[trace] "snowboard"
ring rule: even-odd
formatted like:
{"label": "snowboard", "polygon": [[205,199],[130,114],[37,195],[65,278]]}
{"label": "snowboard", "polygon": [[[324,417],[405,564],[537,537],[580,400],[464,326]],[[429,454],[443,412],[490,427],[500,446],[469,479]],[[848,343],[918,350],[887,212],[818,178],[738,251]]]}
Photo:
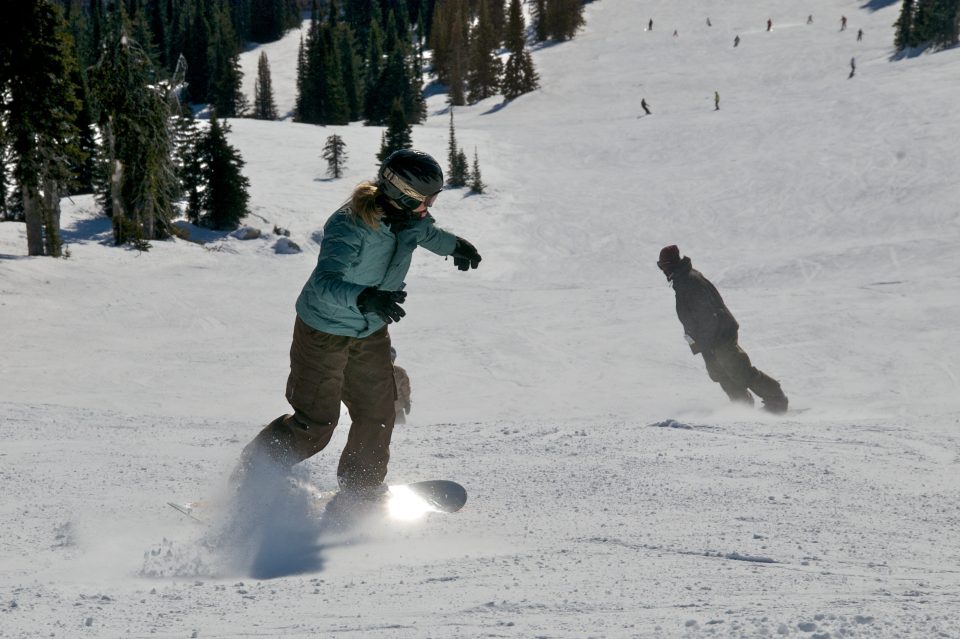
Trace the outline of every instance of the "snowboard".
{"label": "snowboard", "polygon": [[[389,485],[383,499],[376,502],[368,502],[367,507],[382,505],[388,516],[398,519],[415,519],[429,512],[452,513],[459,511],[467,501],[467,490],[459,483],[448,480],[427,480],[413,483]],[[318,513],[323,513],[326,506],[339,499],[349,503],[349,499],[342,499],[349,494],[339,491],[323,491],[309,483],[300,481],[292,481],[291,485],[310,494],[313,499],[312,509]],[[201,500],[189,502],[167,501],[168,505],[192,520],[203,523],[209,507],[207,502]]]}

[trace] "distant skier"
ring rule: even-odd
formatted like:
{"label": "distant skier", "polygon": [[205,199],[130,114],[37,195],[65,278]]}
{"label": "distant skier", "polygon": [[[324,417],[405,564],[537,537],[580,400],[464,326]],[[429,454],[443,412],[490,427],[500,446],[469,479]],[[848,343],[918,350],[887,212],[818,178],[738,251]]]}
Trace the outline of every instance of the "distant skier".
{"label": "distant skier", "polygon": [[653,22],[652,18],[651,18],[648,23],[648,31],[652,31],[653,29]]}
{"label": "distant skier", "polygon": [[807,19],[806,24],[809,25],[813,23],[813,18],[812,14],[810,14]]}
{"label": "distant skier", "polygon": [[392,346],[390,350],[394,373],[396,396],[395,405],[396,419],[395,423],[400,424],[406,423],[405,416],[409,414],[412,406],[411,401],[411,390],[410,379],[405,369],[396,364],[397,351]]}
{"label": "distant skier", "polygon": [[772,24],[773,26],[772,19],[768,19],[767,24],[767,32],[770,32],[772,29]]}
{"label": "distant skier", "polygon": [[863,28],[859,29],[858,30],[857,36],[857,40],[858,42],[862,41],[864,33],[862,29]]}
{"label": "distant skier", "polygon": [[712,27],[712,25],[711,21],[709,17],[708,16],[706,20],[706,24],[708,27]]}
{"label": "distant skier", "polygon": [[678,37],[678,31],[675,29],[673,33],[673,37],[676,38]]}
{"label": "distant skier", "polygon": [[734,48],[738,47],[738,46],[740,42],[740,38],[738,34],[736,37],[735,35],[733,46]]}
{"label": "distant skier", "polygon": [[477,268],[482,258],[471,243],[438,227],[429,212],[445,183],[441,168],[431,155],[410,149],[396,151],[381,164],[376,181],[359,183],[349,200],[327,220],[316,266],[296,302],[296,316],[285,397],[295,412],[274,419],[246,446],[232,478],[240,489],[255,486],[263,469],[283,472],[327,447],[339,419],[341,402],[346,403],[352,422],[337,470],[337,478],[344,495],[375,499],[382,495],[389,457],[389,447],[395,421],[395,381],[387,325],[405,317],[403,285],[416,247],[421,246],[438,255],[450,255],[459,270]]}
{"label": "distant skier", "polygon": [[714,98],[715,110],[719,110],[720,108],[720,96],[718,92],[719,91],[715,91]]}
{"label": "distant skier", "polygon": [[646,103],[645,99],[641,98],[641,103],[640,105],[644,111],[646,115],[651,115],[651,111],[650,111],[648,103]]}
{"label": "distant skier", "polygon": [[845,31],[847,26],[847,20],[846,16],[842,16],[841,19],[841,24],[840,31]]}
{"label": "distant skier", "polygon": [[763,400],[763,409],[773,413],[785,413],[788,407],[788,400],[778,382],[753,366],[748,355],[738,344],[739,325],[725,304],[716,288],[700,272],[693,268],[689,257],[681,258],[677,245],[662,248],[657,264],[673,287],[676,298],[676,311],[685,332],[685,338],[693,354],[702,354],[709,377],[720,385],[731,401],[754,405],[752,391]]}
{"label": "distant skier", "polygon": [[850,79],[854,77],[856,70],[855,58],[853,56],[850,61],[850,69],[851,67],[850,73],[848,77],[848,79]]}

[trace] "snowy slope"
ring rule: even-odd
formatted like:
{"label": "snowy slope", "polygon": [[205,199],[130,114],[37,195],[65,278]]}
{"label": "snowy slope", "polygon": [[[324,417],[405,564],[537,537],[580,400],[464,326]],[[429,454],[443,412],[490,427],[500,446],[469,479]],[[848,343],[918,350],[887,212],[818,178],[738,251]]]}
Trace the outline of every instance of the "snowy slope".
{"label": "snowy slope", "polygon": [[[441,225],[475,242],[484,258],[480,270],[465,274],[427,251],[417,255],[408,281],[408,316],[390,332],[413,383],[414,413],[394,434],[390,481],[453,477],[470,490],[463,512],[412,524],[386,522],[349,543],[321,536],[297,494],[277,497],[261,521],[237,526],[227,505],[205,527],[178,516],[164,501],[222,497],[226,475],[243,445],[267,422],[288,409],[283,397],[294,301],[317,258],[316,232],[356,182],[374,175],[380,129],[234,120],[231,141],[242,151],[251,182],[252,226],[288,228],[303,254],[277,255],[275,240],[156,243],[146,255],[109,246],[109,228],[87,196],[64,202],[70,260],[27,258],[23,225],[0,224],[0,612],[0,637],[841,637],[960,637],[960,345],[960,264],[958,50],[891,61],[896,3],[815,0],[758,2],[597,0],[587,6],[587,25],[574,41],[534,51],[543,89],[502,107],[497,99],[455,110],[458,138],[469,155],[477,148],[488,194],[443,193],[434,212]],[[741,342],[757,366],[781,380],[794,407],[809,409],[779,418],[731,406],[684,344],[671,292],[654,264],[661,246],[675,242],[716,285],[741,324]],[[298,31],[267,47],[281,112],[291,109]],[[445,159],[449,115],[441,96],[432,96],[427,124],[413,131],[416,146]],[[327,450],[297,470],[323,489],[331,489],[345,426]],[[342,134],[351,154],[345,179],[328,180],[320,153],[327,135]],[[251,94],[259,48],[242,56]],[[641,97],[654,111],[642,118]]]}

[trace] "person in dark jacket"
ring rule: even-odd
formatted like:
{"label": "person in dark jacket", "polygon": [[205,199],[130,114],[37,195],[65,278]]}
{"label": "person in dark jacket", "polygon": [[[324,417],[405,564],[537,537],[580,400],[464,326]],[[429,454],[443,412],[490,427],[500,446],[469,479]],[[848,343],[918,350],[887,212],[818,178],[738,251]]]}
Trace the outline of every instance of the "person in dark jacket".
{"label": "person in dark jacket", "polygon": [[750,390],[762,399],[766,410],[775,413],[787,412],[788,400],[777,381],[753,366],[747,354],[738,344],[739,325],[725,304],[716,287],[693,267],[689,257],[681,258],[677,245],[662,248],[657,264],[672,285],[676,296],[676,311],[685,332],[685,338],[694,354],[702,354],[710,379],[718,383],[732,401],[753,405],[754,400]]}
{"label": "person in dark jacket", "polygon": [[440,256],[452,256],[455,266],[464,271],[477,268],[482,258],[471,243],[435,226],[429,212],[444,184],[441,166],[427,153],[406,149],[391,154],[381,166],[376,181],[358,184],[349,200],[326,221],[317,265],[298,297],[286,397],[294,412],[274,419],[246,446],[232,478],[239,485],[249,477],[257,477],[261,468],[283,471],[323,450],[330,441],[339,418],[341,401],[347,406],[352,422],[337,470],[338,483],[345,492],[381,494],[389,460],[389,447],[395,420],[396,385],[387,325],[404,318],[405,279],[414,251],[419,245]]}

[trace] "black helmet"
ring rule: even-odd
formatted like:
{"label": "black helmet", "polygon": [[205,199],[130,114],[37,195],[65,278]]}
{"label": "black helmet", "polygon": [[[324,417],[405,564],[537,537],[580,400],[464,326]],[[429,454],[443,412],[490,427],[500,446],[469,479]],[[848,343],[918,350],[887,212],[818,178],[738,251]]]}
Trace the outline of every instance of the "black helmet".
{"label": "black helmet", "polygon": [[381,192],[406,210],[417,209],[425,200],[441,191],[444,183],[442,169],[433,157],[426,153],[410,149],[403,149],[394,152],[383,162],[378,174],[378,188]]}

